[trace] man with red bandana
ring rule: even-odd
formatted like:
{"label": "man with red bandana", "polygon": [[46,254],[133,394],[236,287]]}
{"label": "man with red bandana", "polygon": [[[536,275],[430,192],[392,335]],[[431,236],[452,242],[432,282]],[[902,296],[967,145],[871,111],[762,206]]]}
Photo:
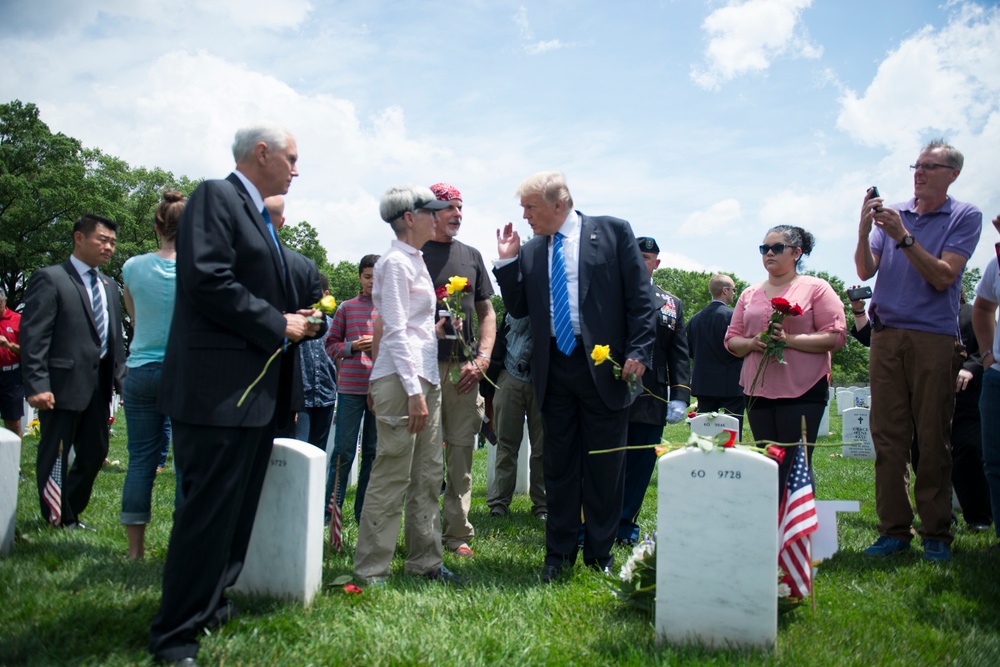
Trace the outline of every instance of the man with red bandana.
{"label": "man with red bandana", "polygon": [[[441,382],[441,424],[445,445],[445,487],[442,517],[442,546],[459,556],[472,557],[473,553],[468,543],[474,535],[474,529],[468,519],[471,497],[471,474],[475,441],[483,416],[483,404],[478,391],[479,383],[488,368],[496,333],[496,320],[490,297],[493,292],[484,261],[479,251],[455,239],[462,224],[462,194],[454,187],[444,182],[430,186],[438,200],[451,202],[449,208],[439,211],[435,238],[425,244],[422,249],[424,260],[435,288],[447,284],[452,276],[466,277],[470,289],[462,297],[464,324],[461,334],[465,339],[466,346],[459,339],[439,341],[438,359]],[[472,316],[474,310],[478,321],[478,342]],[[467,348],[475,352],[470,360],[465,352]]]}

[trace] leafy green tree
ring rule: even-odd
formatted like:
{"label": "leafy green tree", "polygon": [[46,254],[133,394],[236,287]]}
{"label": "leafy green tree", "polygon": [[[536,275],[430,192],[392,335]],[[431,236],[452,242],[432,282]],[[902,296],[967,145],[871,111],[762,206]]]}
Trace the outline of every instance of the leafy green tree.
{"label": "leafy green tree", "polygon": [[86,192],[87,160],[80,142],[61,133],[53,134],[40,118],[37,106],[16,101],[0,105],[0,230],[0,280],[8,296],[8,306],[15,308],[23,301],[27,278],[34,269],[66,260],[71,242],[72,221],[84,211],[81,193]]}
{"label": "leafy green tree", "polygon": [[975,299],[975,288],[983,276],[980,267],[967,267],[962,278],[962,290],[967,302],[972,303]]}
{"label": "leafy green tree", "polygon": [[[683,305],[685,320],[689,319],[695,313],[707,306],[712,299],[709,289],[709,281],[717,273],[689,271],[671,268],[662,268],[653,272],[653,281],[657,286],[680,299]],[[747,287],[748,283],[730,273],[725,273],[733,278],[736,290],[740,292]]]}
{"label": "leafy green tree", "polygon": [[330,292],[339,304],[348,299],[356,297],[360,290],[360,284],[358,276],[358,263],[343,260],[334,266],[330,265],[324,273],[330,282]]}

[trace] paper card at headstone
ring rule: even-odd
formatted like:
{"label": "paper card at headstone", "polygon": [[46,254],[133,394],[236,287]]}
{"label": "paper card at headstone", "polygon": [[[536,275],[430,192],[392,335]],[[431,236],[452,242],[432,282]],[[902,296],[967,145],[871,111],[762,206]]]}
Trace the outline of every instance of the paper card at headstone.
{"label": "paper card at headstone", "polygon": [[292,439],[280,438],[275,440],[260,499],[244,567],[234,589],[243,592],[296,600],[308,605],[321,586],[323,555],[323,525],[326,455],[324,451],[307,443]]}
{"label": "paper card at headstone", "polygon": [[713,647],[748,647],[774,649],[777,630],[778,490],[777,463],[759,454],[735,449],[716,449],[706,453],[693,447],[665,454],[658,462],[658,528],[655,624],[657,638],[676,644],[698,643]]}
{"label": "paper card at headstone", "polygon": [[827,403],[824,410],[818,430],[817,437],[830,436],[830,405]]}
{"label": "paper card at headstone", "polygon": [[687,420],[694,434],[707,437],[713,437],[725,430],[731,430],[738,431],[739,427],[739,421],[734,417],[726,414],[710,413],[700,414]]}
{"label": "paper card at headstone", "polygon": [[[515,487],[514,494],[527,494],[529,490],[529,467],[531,451],[526,419],[522,432],[522,437],[518,452]],[[493,495],[493,486],[496,475],[496,467],[497,445],[487,445],[487,483],[488,495]]]}
{"label": "paper card at headstone", "polygon": [[837,518],[837,512],[860,512],[860,501],[821,501],[815,500],[818,526],[816,532],[811,536],[812,544],[811,558],[814,564],[832,557],[839,549]]}
{"label": "paper card at headstone", "polygon": [[16,434],[0,427],[0,554],[9,554],[13,548],[15,536],[15,524],[19,482],[19,470],[21,447],[21,440]]}
{"label": "paper card at headstone", "polygon": [[838,415],[842,416],[845,410],[850,409],[854,407],[854,395],[853,391],[846,389],[838,389],[837,394],[837,405]]}
{"label": "paper card at headstone", "polygon": [[844,443],[858,443],[856,444],[845,444],[842,449],[842,457],[849,458],[875,460],[875,451],[869,427],[869,418],[870,410],[866,408],[852,408],[844,411],[843,418],[842,437]]}

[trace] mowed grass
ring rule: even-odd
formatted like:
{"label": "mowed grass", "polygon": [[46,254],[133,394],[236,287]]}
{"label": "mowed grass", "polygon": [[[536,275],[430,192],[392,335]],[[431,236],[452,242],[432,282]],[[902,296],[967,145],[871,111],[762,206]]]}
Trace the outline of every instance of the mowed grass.
{"label": "mowed grass", "polygon": [[[839,449],[819,449],[814,460],[819,499],[861,500],[861,512],[839,514],[840,552],[818,568],[816,614],[806,606],[780,618],[777,651],[770,653],[667,647],[656,642],[652,618],[628,608],[613,598],[603,577],[579,565],[564,582],[543,586],[537,578],[544,552],[544,524],[530,516],[530,500],[516,496],[511,517],[489,518],[485,500],[487,451],[476,452],[471,520],[477,530],[474,560],[445,555],[446,564],[471,580],[463,589],[453,589],[402,573],[401,543],[389,585],[349,596],[333,580],[352,571],[352,549],[357,537],[351,489],[345,509],[346,554],[329,556],[324,567],[324,589],[309,608],[275,600],[235,596],[243,614],[220,630],[203,636],[199,664],[216,665],[978,665],[1000,665],[1000,553],[981,551],[996,540],[989,534],[971,534],[959,521],[951,564],[935,565],[921,561],[919,548],[887,562],[868,561],[860,552],[876,537],[872,462],[839,458]],[[82,518],[98,532],[56,531],[41,521],[34,481],[37,438],[25,438],[21,469],[28,481],[20,483],[16,541],[12,555],[0,559],[0,665],[151,665],[146,649],[149,624],[158,607],[163,563],[171,524],[174,476],[168,472],[158,476],[154,492],[154,519],[147,533],[147,558],[139,563],[126,560],[126,536],[118,520],[127,457],[124,418],[119,414],[109,456],[114,462],[99,475],[92,503]],[[646,530],[655,529],[656,481],[654,477],[639,521]],[[673,442],[686,440],[687,426],[668,427],[664,435]],[[839,441],[840,419],[833,417],[830,441]],[[616,547],[616,564],[621,566],[630,550]]]}

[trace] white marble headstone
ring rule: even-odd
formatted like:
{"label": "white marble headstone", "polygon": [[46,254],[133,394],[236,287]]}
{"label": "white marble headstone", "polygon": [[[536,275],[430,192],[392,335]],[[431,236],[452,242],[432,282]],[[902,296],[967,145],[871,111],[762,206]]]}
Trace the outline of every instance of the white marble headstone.
{"label": "white marble headstone", "polygon": [[323,519],[325,483],[325,453],[311,444],[292,439],[280,438],[275,440],[254,524],[245,564],[234,590],[295,600],[307,605],[321,588],[323,556]]}
{"label": "white marble headstone", "polygon": [[19,480],[19,470],[21,447],[21,441],[17,434],[0,427],[0,554],[9,554],[13,547],[15,536],[15,525]]}
{"label": "white marble headstone", "polygon": [[842,438],[845,443],[854,442],[858,444],[843,444],[842,453],[843,457],[848,458],[875,460],[875,452],[869,426],[869,420],[870,410],[866,408],[852,408],[844,411],[843,415]]}
{"label": "white marble headstone", "polygon": [[811,557],[814,564],[827,559],[834,555],[839,549],[837,512],[860,512],[860,501],[815,501],[817,517],[817,531],[811,535]]}
{"label": "white marble headstone", "polygon": [[699,643],[710,647],[750,647],[770,650],[775,647],[777,628],[778,515],[778,464],[762,455],[737,449],[713,450],[707,453],[693,447],[664,454],[658,462],[658,527],[655,625],[657,638],[675,644]]}
{"label": "white marble headstone", "polygon": [[[522,437],[518,452],[515,490],[515,494],[528,494],[530,485],[529,472],[531,451],[526,419],[522,433]],[[496,473],[496,469],[497,445],[487,445],[487,487],[491,496]]]}
{"label": "white marble headstone", "polygon": [[30,427],[30,423],[37,418],[37,412],[28,402],[26,398],[23,402],[23,416],[21,421],[22,435],[28,434]]}
{"label": "white marble headstone", "polygon": [[855,407],[854,402],[854,392],[851,390],[842,388],[837,390],[837,405],[838,415],[843,415],[844,411]]}
{"label": "white marble headstone", "polygon": [[855,398],[855,407],[871,407],[870,402],[870,389],[866,387],[854,390]]}
{"label": "white marble headstone", "polygon": [[818,437],[830,436],[830,405],[828,401],[825,407],[818,429],[817,436]]}
{"label": "white marble headstone", "polygon": [[734,417],[729,415],[717,413],[704,413],[687,419],[693,434],[709,437],[713,437],[725,430],[732,430],[737,431],[737,440],[739,437],[739,421]]}

